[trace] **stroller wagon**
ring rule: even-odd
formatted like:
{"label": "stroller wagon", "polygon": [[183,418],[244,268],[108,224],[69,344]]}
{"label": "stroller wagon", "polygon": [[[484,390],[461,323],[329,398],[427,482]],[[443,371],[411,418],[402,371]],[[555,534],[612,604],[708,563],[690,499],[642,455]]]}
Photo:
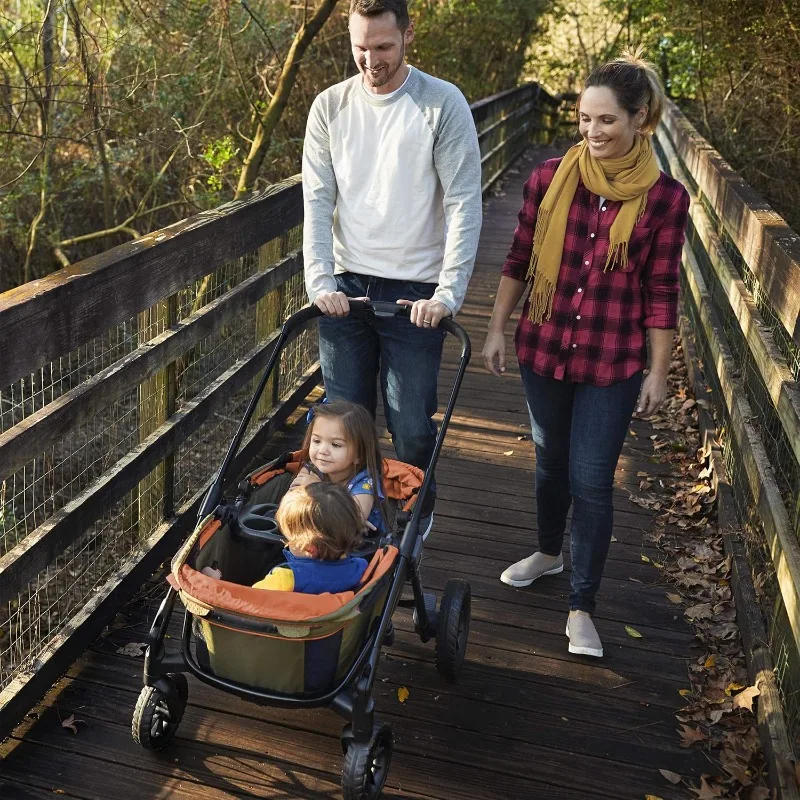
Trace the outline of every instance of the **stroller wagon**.
{"label": "stroller wagon", "polygon": [[[381,648],[393,642],[392,615],[398,605],[413,606],[414,627],[423,642],[436,638],[435,663],[442,676],[454,681],[463,663],[469,629],[471,596],[469,583],[459,580],[447,581],[438,609],[436,595],[423,591],[420,573],[423,545],[420,523],[431,488],[433,472],[471,353],[466,332],[449,318],[440,326],[461,341],[460,364],[426,472],[390,459],[384,460],[383,489],[396,512],[385,536],[367,540],[359,553],[370,561],[361,583],[353,591],[317,595],[256,589],[250,585],[280,561],[284,542],[273,516],[278,502],[298,468],[297,454],[286,454],[249,475],[238,485],[234,499],[223,496],[226,474],[284,345],[321,312],[310,306],[291,316],[284,324],[270,360],[220,468],[201,505],[198,525],[172,561],[168,591],[151,625],[144,665],[144,683],[132,719],[133,738],[146,749],[163,749],[175,735],[188,701],[187,671],[208,684],[259,704],[293,708],[328,707],[347,720],[340,737],[344,756],[342,783],[344,800],[375,800],[383,789],[392,753],[392,731],[388,724],[376,722],[372,694]],[[164,641],[178,595],[185,606],[180,652],[166,653]],[[407,306],[351,301],[351,312],[370,320],[380,316],[408,314]],[[219,567],[224,579],[218,580],[201,573],[205,566]],[[400,595],[408,582],[414,597],[406,600]]]}

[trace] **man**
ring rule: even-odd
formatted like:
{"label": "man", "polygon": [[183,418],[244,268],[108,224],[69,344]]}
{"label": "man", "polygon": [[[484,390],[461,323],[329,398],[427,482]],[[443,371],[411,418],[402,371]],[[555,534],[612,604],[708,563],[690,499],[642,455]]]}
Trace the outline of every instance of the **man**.
{"label": "man", "polygon": [[[322,92],[313,102],[307,125],[303,159],[305,280],[310,299],[326,314],[319,322],[320,358],[327,395],[360,403],[375,414],[377,378],[381,385],[386,419],[399,459],[425,469],[428,465],[436,436],[437,384],[444,335],[437,324],[460,309],[472,271],[482,221],[480,154],[473,120],[466,100],[456,87],[405,64],[405,52],[415,35],[405,0],[351,0],[349,26],[352,51],[359,74]],[[372,322],[348,317],[350,297],[410,305],[409,318],[380,318]],[[429,530],[430,521],[426,516],[423,531]]]}

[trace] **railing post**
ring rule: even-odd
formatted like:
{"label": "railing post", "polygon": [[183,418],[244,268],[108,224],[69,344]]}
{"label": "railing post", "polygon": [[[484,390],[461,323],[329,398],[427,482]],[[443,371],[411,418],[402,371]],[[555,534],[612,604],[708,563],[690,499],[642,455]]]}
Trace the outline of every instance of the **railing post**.
{"label": "railing post", "polygon": [[[175,458],[172,452],[138,486],[132,509],[135,519],[131,519],[131,525],[137,525],[140,538],[148,536],[162,521],[173,513],[174,503]],[[141,383],[138,392],[138,444],[142,443],[175,412],[177,391],[175,362],[171,361],[165,368]],[[139,329],[139,344],[154,338],[178,321],[178,297],[174,294],[138,315]]]}

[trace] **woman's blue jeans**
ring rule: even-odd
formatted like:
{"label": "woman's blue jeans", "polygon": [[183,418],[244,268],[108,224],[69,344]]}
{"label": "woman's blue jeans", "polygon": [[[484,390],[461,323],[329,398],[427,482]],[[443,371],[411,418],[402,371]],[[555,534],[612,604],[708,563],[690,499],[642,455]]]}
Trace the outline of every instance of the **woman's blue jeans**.
{"label": "woman's blue jeans", "polygon": [[570,599],[570,609],[592,613],[612,535],[613,525],[613,507],[612,500],[614,475],[642,382],[641,370],[628,379],[603,387],[569,382],[540,376],[527,367],[519,365],[530,415],[536,455],[536,500],[540,551],[551,556],[561,555],[568,511],[572,505],[571,548],[572,575]]}

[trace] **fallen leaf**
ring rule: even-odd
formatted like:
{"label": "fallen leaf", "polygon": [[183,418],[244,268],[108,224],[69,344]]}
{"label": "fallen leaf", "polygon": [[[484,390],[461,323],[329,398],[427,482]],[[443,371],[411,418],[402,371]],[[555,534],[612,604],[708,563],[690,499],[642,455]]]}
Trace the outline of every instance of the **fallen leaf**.
{"label": "fallen leaf", "polygon": [[707,669],[711,668],[715,666],[715,656],[716,655],[712,654],[705,661],[703,666]]}
{"label": "fallen leaf", "polygon": [[759,689],[755,686],[751,686],[736,694],[733,698],[733,708],[742,708],[752,712],[752,706],[754,698],[760,694]]}
{"label": "fallen leaf", "polygon": [[70,729],[75,735],[79,732],[75,723],[83,723],[83,720],[76,720],[73,713],[71,715],[61,722],[61,727]]}
{"label": "fallen leaf", "polygon": [[641,556],[641,560],[646,563],[651,563],[651,559],[647,556],[643,554]]}
{"label": "fallen leaf", "polygon": [[692,694],[692,690],[690,689],[683,688],[678,690],[679,695],[685,698],[686,697],[690,696]]}
{"label": "fallen leaf", "polygon": [[642,634],[632,627],[626,624],[625,629],[629,636],[633,638],[643,638]]}
{"label": "fallen leaf", "polygon": [[402,686],[397,689],[397,696],[400,703],[404,703],[408,698],[410,694],[408,689],[404,686]]}
{"label": "fallen leaf", "polygon": [[116,653],[136,658],[141,657],[144,651],[148,646],[146,642],[137,642],[135,643],[130,643],[116,650]]}
{"label": "fallen leaf", "polygon": [[661,769],[657,770],[661,773],[661,775],[673,784],[676,785],[681,782],[682,778],[681,776],[675,773],[665,769]]}
{"label": "fallen leaf", "polygon": [[510,456],[514,453],[513,448],[512,450],[504,451],[503,455],[508,456]]}
{"label": "fallen leaf", "polygon": [[667,592],[666,596],[671,602],[675,604],[679,604],[682,602],[682,598],[679,594]]}
{"label": "fallen leaf", "polygon": [[679,732],[681,737],[681,741],[680,746],[686,748],[691,747],[694,743],[706,740],[706,735],[698,729],[685,724],[681,724]]}
{"label": "fallen leaf", "polygon": [[660,797],[655,795],[648,794],[646,795],[645,796],[645,800],[662,800],[664,799]]}
{"label": "fallen leaf", "polygon": [[716,800],[722,796],[720,788],[709,785],[704,775],[701,778],[701,786],[699,788],[693,788],[692,790],[697,796],[698,800]]}
{"label": "fallen leaf", "polygon": [[744,689],[746,687],[743,685],[735,682],[731,682],[725,689],[725,694],[729,696],[734,692]]}

